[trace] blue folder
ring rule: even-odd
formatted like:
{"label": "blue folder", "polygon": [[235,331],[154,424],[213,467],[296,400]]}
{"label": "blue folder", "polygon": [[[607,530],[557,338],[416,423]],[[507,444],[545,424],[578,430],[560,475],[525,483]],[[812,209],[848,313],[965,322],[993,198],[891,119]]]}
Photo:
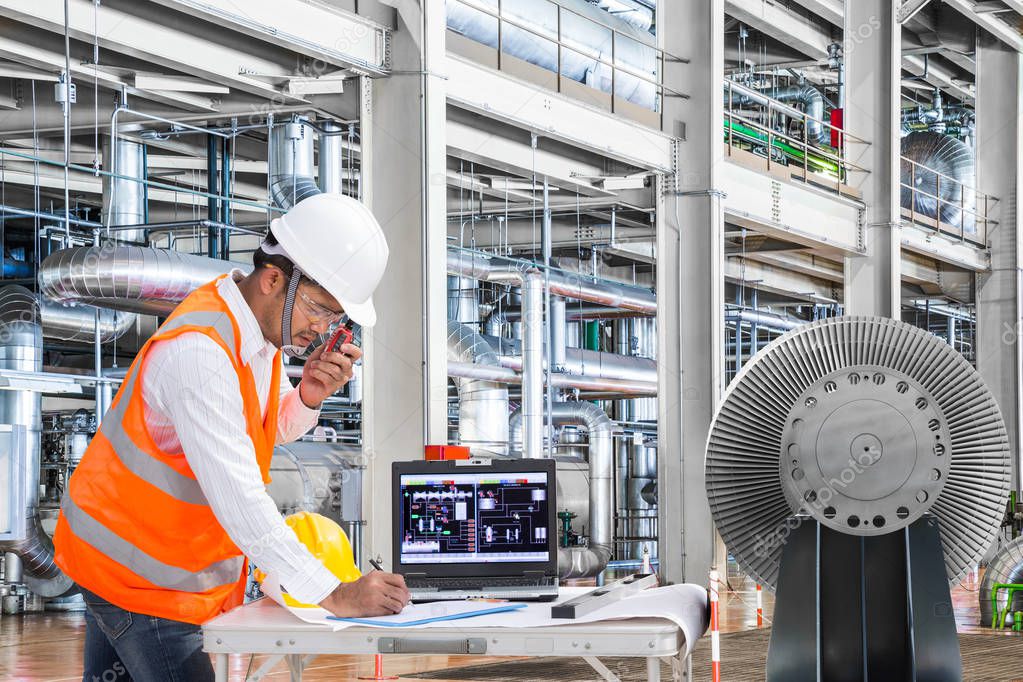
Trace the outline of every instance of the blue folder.
{"label": "blue folder", "polygon": [[346,618],[327,615],[327,619],[360,624],[387,627],[406,627],[444,621],[450,621],[516,610],[527,607],[526,603],[511,603],[494,607],[484,608],[477,610],[448,615],[437,616],[408,621],[397,622],[376,620],[369,618]]}

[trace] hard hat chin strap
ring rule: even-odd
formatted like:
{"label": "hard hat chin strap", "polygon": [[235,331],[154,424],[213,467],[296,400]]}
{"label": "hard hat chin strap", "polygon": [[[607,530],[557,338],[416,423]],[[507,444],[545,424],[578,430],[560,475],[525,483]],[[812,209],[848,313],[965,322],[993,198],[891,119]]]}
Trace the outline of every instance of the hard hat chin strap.
{"label": "hard hat chin strap", "polygon": [[304,272],[294,264],[286,293],[281,323],[282,327],[282,343],[281,350],[286,354],[293,357],[301,357],[306,353],[307,347],[293,344],[291,333],[293,311],[299,285]]}

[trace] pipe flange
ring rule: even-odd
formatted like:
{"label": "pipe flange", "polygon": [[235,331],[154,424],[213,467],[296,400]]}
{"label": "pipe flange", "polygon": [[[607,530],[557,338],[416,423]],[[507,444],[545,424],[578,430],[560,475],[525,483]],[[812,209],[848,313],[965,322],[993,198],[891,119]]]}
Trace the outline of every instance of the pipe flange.
{"label": "pipe flange", "polygon": [[793,508],[801,508],[823,524],[841,532],[867,536],[884,534],[906,527],[920,517],[937,500],[947,480],[950,463],[949,448],[952,439],[944,416],[936,408],[936,401],[919,383],[904,375],[875,367],[859,365],[828,374],[814,382],[797,398],[786,422],[781,441],[784,455],[779,461],[779,474],[788,501]]}

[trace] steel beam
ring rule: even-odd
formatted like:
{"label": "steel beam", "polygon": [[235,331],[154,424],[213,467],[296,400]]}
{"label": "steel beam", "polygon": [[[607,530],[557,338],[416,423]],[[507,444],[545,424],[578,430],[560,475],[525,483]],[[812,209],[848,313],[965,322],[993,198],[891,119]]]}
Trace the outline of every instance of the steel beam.
{"label": "steel beam", "polygon": [[1020,394],[1023,383],[1023,357],[1021,289],[1023,285],[1023,256],[1020,239],[1021,222],[1020,201],[1023,194],[1020,171],[1023,152],[1023,56],[990,36],[983,36],[978,44],[977,54],[978,98],[976,112],[977,186],[980,191],[998,197],[991,217],[999,222],[987,232],[991,247],[991,272],[977,276],[976,335],[976,365],[999,405],[1007,428],[1011,452],[1016,453],[1012,464],[1014,488],[1023,488],[1023,468],[1019,460],[1023,438],[1023,401]]}
{"label": "steel beam", "polygon": [[[387,270],[374,294],[379,322],[364,335],[362,450],[368,462],[365,514],[368,522],[365,556],[390,556],[391,538],[390,478],[391,462],[421,457],[425,443],[447,443],[446,223],[445,84],[442,74],[446,31],[443,3],[423,3],[423,10],[402,12],[391,43],[394,68],[413,75],[373,80],[360,78],[363,197],[383,226],[391,249]],[[422,36],[419,50],[414,35]]]}
{"label": "steel beam", "polygon": [[[889,0],[846,0],[845,35],[857,35],[855,49],[845,49],[847,91],[844,127],[851,135],[870,142],[870,146],[856,145],[850,149],[855,158],[849,159],[869,172],[856,174],[855,184],[860,186],[866,208],[863,216],[865,256],[846,258],[845,313],[901,318],[900,277],[901,253],[901,220],[899,202],[900,165],[901,29],[895,18],[896,5]],[[857,31],[857,26],[874,26],[871,32]]]}
{"label": "steel beam", "polygon": [[275,0],[246,0],[244,7],[230,0],[154,0],[160,4],[212,23],[337,66],[354,67],[361,72],[383,75],[387,72],[385,57],[388,32],[384,27],[358,15],[323,4],[296,2],[284,4]]}
{"label": "steel beam", "polygon": [[968,0],[943,0],[949,5],[1015,51],[1023,53],[1023,35],[1020,34],[1020,30],[1000,20],[993,14],[978,11],[978,3]]}
{"label": "steel beam", "polygon": [[795,0],[795,2],[838,27],[842,27],[844,19],[844,4],[843,0]]}
{"label": "steel beam", "polygon": [[[100,48],[150,62],[266,98],[276,99],[285,103],[305,101],[300,98],[281,93],[277,88],[256,77],[241,75],[247,73],[289,75],[290,66],[263,56],[270,50],[241,51],[230,46],[222,28],[212,27],[204,31],[193,23],[178,25],[165,16],[162,21],[150,19],[152,6],[145,11],[129,10],[103,4],[97,13],[95,4],[90,0],[68,0],[70,36],[91,45],[97,35]],[[5,0],[0,6],[0,15],[49,31],[63,34],[64,29],[64,12],[62,3],[30,0]]]}
{"label": "steel beam", "polygon": [[725,10],[729,15],[816,60],[828,58],[828,45],[833,42],[829,31],[788,10],[782,5],[761,0],[725,0]]}
{"label": "steel beam", "polygon": [[[663,581],[704,583],[713,563],[723,566],[724,557],[716,554],[716,539],[704,482],[705,441],[724,387],[724,215],[718,179],[722,153],[720,134],[703,132],[676,141],[678,163],[673,174],[659,180],[657,199],[657,269],[656,273],[658,372],[658,518],[660,571]],[[718,93],[724,62],[724,0],[707,0],[703,2],[671,2],[658,7],[658,40],[669,53],[689,56],[690,64],[666,63],[664,81],[672,88],[683,92]],[[665,127],[673,132],[680,121],[691,131],[721,131],[723,118],[721,97],[701,96],[686,100],[669,97],[664,104]]]}
{"label": "steel beam", "polygon": [[[135,86],[132,79],[118,76],[101,69],[96,69],[73,61],[71,67],[72,79],[81,83],[96,83],[99,87],[116,92],[126,91],[128,95],[190,111],[214,112],[218,109],[210,98],[184,93],[168,91],[152,91]],[[26,42],[13,37],[16,33],[13,23],[4,21],[5,31],[0,34],[0,58],[7,59],[48,74],[49,78],[44,76],[42,80],[57,80],[57,75],[65,70],[65,61],[63,53],[48,49],[42,44],[32,41]],[[39,79],[36,74],[24,74],[24,78]],[[7,26],[12,28],[11,32],[5,35]]]}

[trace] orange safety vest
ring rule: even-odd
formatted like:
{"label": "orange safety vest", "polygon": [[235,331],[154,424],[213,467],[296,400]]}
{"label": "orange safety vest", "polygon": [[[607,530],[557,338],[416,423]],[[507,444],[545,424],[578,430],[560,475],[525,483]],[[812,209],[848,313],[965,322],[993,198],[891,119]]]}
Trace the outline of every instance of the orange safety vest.
{"label": "orange safety vest", "polygon": [[55,531],[56,563],[80,586],[126,610],[198,625],[242,602],[247,572],[245,558],[214,515],[182,451],[165,452],[155,446],[145,420],[141,381],[151,344],[190,332],[205,333],[224,349],[236,370],[243,399],[245,420],[264,482],[270,482],[268,474],[276,437],[281,362],[279,350],[274,362],[266,415],[262,415],[251,369],[240,361],[240,334],[238,324],[217,289],[217,279],[192,292],[139,351],[77,469],[70,478]]}

